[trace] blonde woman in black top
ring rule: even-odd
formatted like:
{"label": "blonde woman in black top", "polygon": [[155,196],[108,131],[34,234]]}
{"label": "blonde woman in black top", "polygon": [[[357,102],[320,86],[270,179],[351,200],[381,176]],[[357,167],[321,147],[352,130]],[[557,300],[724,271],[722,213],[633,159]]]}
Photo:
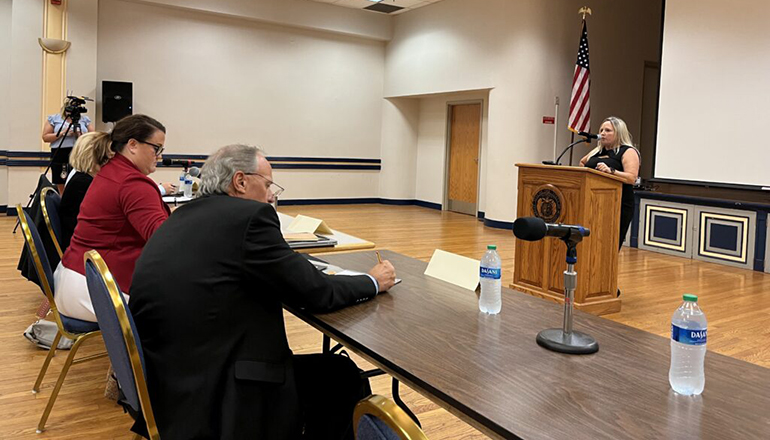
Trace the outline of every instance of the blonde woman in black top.
{"label": "blonde woman in black top", "polygon": [[619,248],[621,247],[633,217],[634,209],[634,200],[633,187],[638,177],[640,166],[640,152],[632,145],[632,139],[625,122],[619,118],[611,116],[602,121],[599,134],[598,146],[581,159],[580,165],[591,168],[622,178],[623,182],[620,218],[620,227]]}

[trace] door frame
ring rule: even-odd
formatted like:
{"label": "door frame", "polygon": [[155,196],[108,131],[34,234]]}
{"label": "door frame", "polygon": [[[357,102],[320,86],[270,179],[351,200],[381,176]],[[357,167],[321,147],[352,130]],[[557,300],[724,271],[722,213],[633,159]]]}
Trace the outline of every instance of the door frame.
{"label": "door frame", "polygon": [[[661,67],[660,62],[645,60],[642,75],[642,97],[640,103],[640,114],[639,141],[640,153],[643,146],[650,146],[649,151],[645,151],[647,155],[646,159],[650,165],[650,175],[642,177],[642,168],[640,168],[639,176],[644,180],[648,180],[655,177],[655,161],[657,145],[657,139],[659,112]],[[647,87],[647,80],[648,75],[657,76],[657,90],[655,90],[655,103],[653,121],[646,121],[645,108],[646,101],[645,98],[648,92]],[[652,139],[646,139],[644,130],[646,123],[652,123]],[[650,72],[650,70],[656,70],[656,73]],[[641,160],[645,160],[644,156]]]}
{"label": "door frame", "polygon": [[484,99],[467,99],[465,100],[454,100],[446,102],[446,119],[445,142],[445,156],[443,186],[442,211],[447,211],[449,203],[449,176],[452,118],[452,107],[457,105],[480,104],[479,125],[478,154],[476,190],[477,188],[475,212],[474,216],[478,218],[480,199],[480,192],[482,152],[483,131],[484,109]]}

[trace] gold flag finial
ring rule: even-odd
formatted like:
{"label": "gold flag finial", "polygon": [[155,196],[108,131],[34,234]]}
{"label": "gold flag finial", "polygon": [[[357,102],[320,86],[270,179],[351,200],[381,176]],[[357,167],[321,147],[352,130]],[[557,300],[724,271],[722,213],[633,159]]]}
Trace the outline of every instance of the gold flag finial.
{"label": "gold flag finial", "polygon": [[582,15],[582,20],[585,20],[587,14],[588,15],[592,15],[592,11],[588,6],[584,6],[579,9],[578,14]]}

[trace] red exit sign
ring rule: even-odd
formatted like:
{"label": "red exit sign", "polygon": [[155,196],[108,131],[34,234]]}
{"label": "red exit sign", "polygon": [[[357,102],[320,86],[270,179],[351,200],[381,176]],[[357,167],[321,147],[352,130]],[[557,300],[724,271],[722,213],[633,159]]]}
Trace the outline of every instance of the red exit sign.
{"label": "red exit sign", "polygon": [[555,122],[555,117],[547,116],[543,116],[542,121],[543,124],[554,124]]}

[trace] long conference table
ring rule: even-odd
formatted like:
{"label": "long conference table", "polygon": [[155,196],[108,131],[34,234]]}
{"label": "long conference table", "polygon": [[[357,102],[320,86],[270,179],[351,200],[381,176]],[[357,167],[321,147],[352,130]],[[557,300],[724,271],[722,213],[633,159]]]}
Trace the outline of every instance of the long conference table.
{"label": "long conference table", "polygon": [[[332,229],[332,234],[328,237],[338,241],[334,246],[314,247],[306,247],[299,249],[294,249],[298,252],[303,253],[319,253],[342,252],[346,251],[372,249],[376,245],[372,242]],[[179,206],[194,200],[188,197],[163,196],[163,201],[173,210]],[[277,212],[282,232],[286,231],[288,226],[295,218],[285,213]]]}
{"label": "long conference table", "polygon": [[[381,255],[392,262],[403,282],[373,300],[332,313],[316,315],[287,306],[287,310],[491,437],[533,439],[770,439],[770,369],[708,351],[705,362],[706,386],[702,396],[688,397],[675,394],[668,385],[669,339],[575,310],[575,329],[594,335],[601,347],[594,355],[565,355],[548,351],[535,344],[536,333],[545,328],[562,327],[562,306],[504,287],[502,313],[492,316],[478,312],[476,294],[445,282],[423,275],[427,263],[385,250]],[[377,260],[373,251],[344,254],[326,254],[321,259],[347,269],[367,272]]]}

